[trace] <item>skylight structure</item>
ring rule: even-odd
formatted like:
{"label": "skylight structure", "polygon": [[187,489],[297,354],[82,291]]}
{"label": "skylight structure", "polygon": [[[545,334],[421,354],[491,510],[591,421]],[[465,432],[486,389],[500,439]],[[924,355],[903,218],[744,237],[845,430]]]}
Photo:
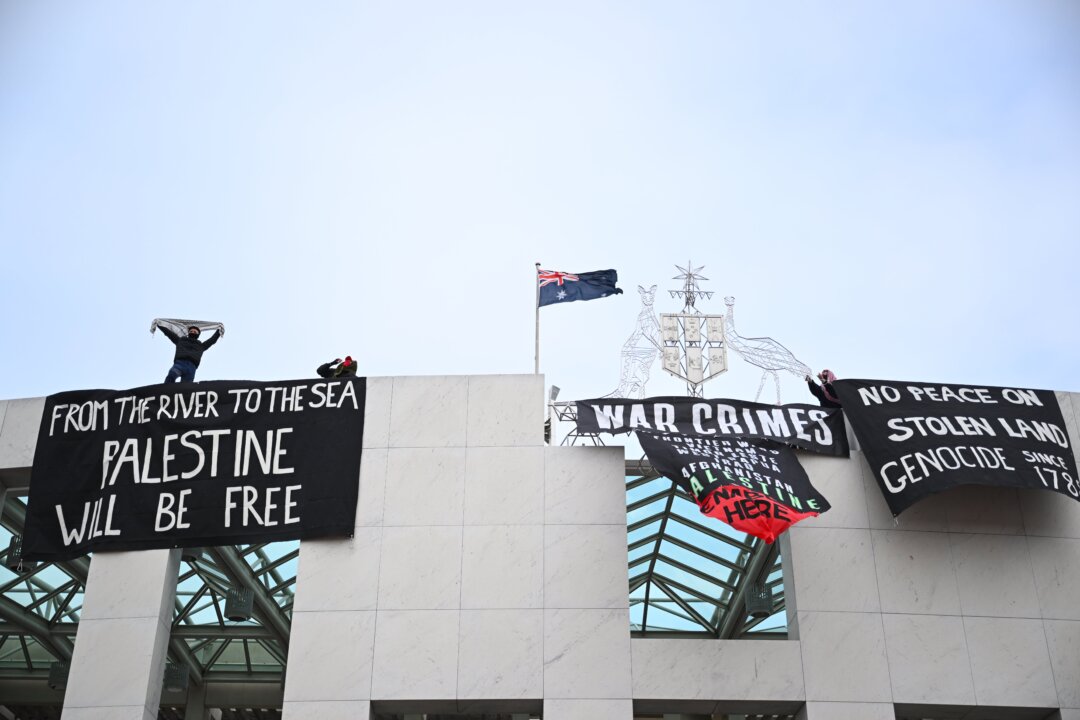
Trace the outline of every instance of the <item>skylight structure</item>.
{"label": "skylight structure", "polygon": [[[701,514],[696,504],[674,482],[655,473],[647,463],[626,462],[629,585],[631,629],[635,636],[693,636],[717,638],[787,638],[787,631],[779,542],[770,545]],[[771,599],[767,617],[751,617],[746,602],[755,585],[768,589]]]}

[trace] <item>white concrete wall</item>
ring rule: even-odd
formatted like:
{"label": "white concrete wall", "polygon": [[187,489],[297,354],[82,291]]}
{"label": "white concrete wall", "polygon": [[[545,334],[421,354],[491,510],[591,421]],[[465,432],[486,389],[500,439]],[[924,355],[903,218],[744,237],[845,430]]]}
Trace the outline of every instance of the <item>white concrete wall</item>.
{"label": "white concrete wall", "polygon": [[147,550],[142,551],[101,553],[95,556],[90,568],[81,616],[64,699],[63,716],[65,720],[156,720],[162,691],[162,683],[180,560],[180,550]]}
{"label": "white concrete wall", "polygon": [[639,639],[632,639],[633,696],[638,712],[707,714],[718,713],[791,713],[798,709],[805,697],[802,663],[799,642],[772,640]]}
{"label": "white concrete wall", "polygon": [[[928,707],[967,706],[980,718],[979,707],[1080,708],[1080,503],[1054,492],[983,487],[963,487],[929,497],[893,519],[860,452],[847,460],[800,455],[813,482],[831,502],[832,511],[792,528],[785,543],[785,581],[795,605],[788,610],[791,635],[800,641],[806,685],[807,718],[893,718],[890,703]],[[1075,420],[1080,404],[1080,395],[1058,394],[1074,446],[1078,443]]]}
{"label": "white concrete wall", "polygon": [[31,467],[40,423],[44,407],[44,398],[28,398],[0,401],[0,470]]}
{"label": "white concrete wall", "polygon": [[[626,577],[626,521],[622,448],[546,448],[542,443],[543,379],[539,376],[370,378],[355,538],[302,542],[285,698],[285,719],[366,718],[373,702],[414,709],[543,708],[547,720],[631,720],[633,709],[702,713],[748,707],[786,711],[804,702],[803,719],[892,720],[895,705],[949,709],[957,717],[988,717],[1002,707],[1063,709],[1062,720],[1080,720],[1080,503],[1051,492],[965,487],[925,499],[894,522],[860,453],[847,460],[801,454],[811,480],[831,501],[832,511],[795,527],[783,540],[790,641],[630,640]],[[91,569],[85,626],[76,641],[76,656],[98,659],[119,652],[139,653],[158,644],[157,621],[86,642],[113,607],[107,587],[169,572],[169,555],[123,553],[105,574]],[[30,465],[43,400],[0,401],[0,471]],[[1074,444],[1079,442],[1080,395],[1058,394]],[[152,617],[143,607],[130,617]]]}
{"label": "white concrete wall", "polygon": [[544,708],[547,719],[631,717],[630,647],[626,561],[626,519],[622,451],[616,448],[544,448],[542,376],[370,378],[356,538],[302,543],[285,696],[285,720],[364,717],[373,699],[412,709],[483,710],[487,708]]}

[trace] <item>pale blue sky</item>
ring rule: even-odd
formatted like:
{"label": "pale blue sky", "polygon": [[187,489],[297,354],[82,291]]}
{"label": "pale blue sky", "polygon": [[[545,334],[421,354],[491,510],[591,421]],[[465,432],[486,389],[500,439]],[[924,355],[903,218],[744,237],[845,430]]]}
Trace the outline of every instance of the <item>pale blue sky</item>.
{"label": "pale blue sky", "polygon": [[[816,369],[832,367],[840,376],[981,383],[1080,390],[1077,281],[1080,264],[1080,4],[1069,1],[778,4],[701,2],[155,3],[0,0],[0,348],[0,398],[41,395],[67,389],[131,387],[160,381],[171,363],[171,344],[147,331],[155,315],[225,321],[229,334],[205,356],[199,379],[274,379],[310,376],[318,363],[351,352],[369,375],[532,372],[534,261],[566,272],[617,268],[625,296],[543,309],[542,368],[568,399],[605,394],[618,384],[619,349],[638,315],[637,285],[658,284],[657,311],[674,311],[675,263],[703,264],[717,297],[702,308],[723,312],[722,295],[734,295],[740,333],[775,336]],[[753,397],[759,374],[734,356],[730,373],[708,386],[711,396]],[[655,394],[680,392],[656,367],[650,388]],[[812,400],[795,378],[788,377],[784,400]]]}

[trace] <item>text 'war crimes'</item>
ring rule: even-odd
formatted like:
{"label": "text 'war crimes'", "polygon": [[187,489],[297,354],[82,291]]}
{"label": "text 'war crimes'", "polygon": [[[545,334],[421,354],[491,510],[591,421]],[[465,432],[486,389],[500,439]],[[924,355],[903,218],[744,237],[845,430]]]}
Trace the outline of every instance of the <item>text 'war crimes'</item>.
{"label": "text 'war crimes'", "polygon": [[[788,406],[768,408],[738,408],[726,403],[699,402],[692,405],[690,415],[694,432],[703,435],[759,435],[779,438],[792,437],[822,445],[831,445],[833,441],[832,431],[825,421],[829,413],[825,410]],[[641,403],[625,405],[590,404],[595,413],[597,425],[602,431],[617,432],[645,429],[671,433],[685,432],[676,425],[676,407],[671,403],[655,402],[648,405]],[[651,406],[651,417],[647,410]]]}

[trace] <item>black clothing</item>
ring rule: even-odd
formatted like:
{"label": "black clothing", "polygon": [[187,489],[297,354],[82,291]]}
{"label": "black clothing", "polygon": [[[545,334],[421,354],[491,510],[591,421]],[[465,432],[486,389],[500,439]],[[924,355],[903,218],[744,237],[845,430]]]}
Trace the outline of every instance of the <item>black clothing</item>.
{"label": "black clothing", "polygon": [[334,367],[335,363],[340,361],[331,361],[317,367],[317,372],[319,376],[325,378],[354,377],[356,374],[356,368],[357,364],[354,360],[350,365],[346,366],[342,363]]}
{"label": "black clothing", "polygon": [[821,407],[832,408],[841,408],[842,406],[839,402],[831,400],[824,392],[823,387],[829,391],[835,397],[837,397],[831,383],[825,383],[821,387],[813,380],[808,378],[807,383],[811,393],[817,398]]}
{"label": "black clothing", "polygon": [[216,343],[220,336],[220,331],[215,332],[208,341],[200,341],[196,338],[185,336],[181,337],[160,324],[159,328],[176,347],[174,362],[184,360],[192,362],[196,368],[199,366],[203,352]]}

